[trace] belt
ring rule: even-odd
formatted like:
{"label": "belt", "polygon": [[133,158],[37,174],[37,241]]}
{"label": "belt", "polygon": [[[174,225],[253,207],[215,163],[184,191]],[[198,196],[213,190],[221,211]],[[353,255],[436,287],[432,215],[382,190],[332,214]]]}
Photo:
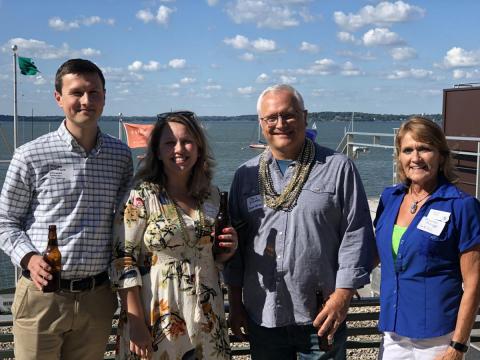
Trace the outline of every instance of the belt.
{"label": "belt", "polygon": [[[109,279],[108,274],[106,271],[93,276],[80,279],[60,279],[60,288],[62,291],[75,292],[80,292],[88,290],[92,290],[96,287],[99,286]],[[27,270],[22,270],[22,275],[30,280],[30,272]]]}

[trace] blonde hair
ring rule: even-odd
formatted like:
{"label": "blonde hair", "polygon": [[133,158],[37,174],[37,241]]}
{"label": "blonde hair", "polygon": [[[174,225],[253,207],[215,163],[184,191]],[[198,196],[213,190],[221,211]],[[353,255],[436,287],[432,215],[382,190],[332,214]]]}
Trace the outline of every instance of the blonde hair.
{"label": "blonde hair", "polygon": [[442,174],[449,182],[454,183],[458,180],[458,176],[456,175],[452,161],[451,152],[444,134],[441,128],[431,120],[425,117],[419,116],[412,116],[405,122],[401,126],[397,134],[395,141],[397,172],[397,180],[408,185],[410,185],[410,181],[407,177],[400,163],[399,158],[401,150],[401,144],[403,139],[407,133],[410,133],[413,139],[417,141],[423,142],[432,146],[442,155],[443,161],[439,167],[439,175]]}

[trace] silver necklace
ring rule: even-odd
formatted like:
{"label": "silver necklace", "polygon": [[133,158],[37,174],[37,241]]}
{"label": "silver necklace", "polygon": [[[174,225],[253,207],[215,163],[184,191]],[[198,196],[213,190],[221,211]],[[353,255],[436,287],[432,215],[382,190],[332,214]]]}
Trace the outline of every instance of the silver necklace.
{"label": "silver necklace", "polygon": [[296,161],[293,176],[280,195],[275,190],[269,167],[267,161],[268,149],[261,155],[259,163],[259,190],[265,204],[272,209],[277,210],[291,211],[296,204],[296,202],[304,185],[307,180],[314,162],[315,154],[315,147],[312,141],[306,138],[303,148]]}
{"label": "silver necklace", "polygon": [[410,196],[411,196],[413,200],[409,208],[409,210],[411,214],[415,214],[418,208],[418,204],[427,198],[430,194],[431,193],[428,193],[423,197],[421,199],[415,200],[413,196],[413,191],[410,187]]}

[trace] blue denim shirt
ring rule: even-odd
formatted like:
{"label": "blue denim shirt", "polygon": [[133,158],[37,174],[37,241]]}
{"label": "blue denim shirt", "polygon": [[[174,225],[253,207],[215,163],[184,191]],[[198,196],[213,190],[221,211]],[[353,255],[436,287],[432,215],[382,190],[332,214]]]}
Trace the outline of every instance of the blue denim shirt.
{"label": "blue denim shirt", "polygon": [[[225,281],[230,285],[243,286],[244,305],[253,322],[266,327],[276,327],[294,324],[311,324],[318,311],[315,295],[317,290],[322,290],[325,298],[337,288],[358,288],[368,283],[375,249],[372,224],[366,197],[359,175],[352,161],[342,155],[315,144],[315,162],[308,178],[292,211],[276,211],[264,205],[258,187],[258,156],[245,163],[237,170],[231,187],[230,200],[231,219],[239,234],[239,249],[224,271]],[[283,177],[277,163],[269,152],[268,163],[275,189],[280,193],[292,177],[294,162],[289,165]]]}
{"label": "blue denim shirt", "polygon": [[[404,196],[407,190],[403,184],[385,189],[381,197],[375,221],[377,247],[381,262],[381,288],[380,293],[381,309],[379,325],[380,330],[394,332],[400,335],[415,338],[428,338],[444,335],[454,330],[463,290],[459,255],[474,246],[480,244],[480,206],[478,200],[460,190],[442,178],[436,190],[418,211],[413,220],[401,238],[396,261],[392,257],[392,239],[393,227]],[[432,234],[417,227],[423,217],[428,216],[432,209],[443,211],[450,214],[449,218],[439,236]]]}

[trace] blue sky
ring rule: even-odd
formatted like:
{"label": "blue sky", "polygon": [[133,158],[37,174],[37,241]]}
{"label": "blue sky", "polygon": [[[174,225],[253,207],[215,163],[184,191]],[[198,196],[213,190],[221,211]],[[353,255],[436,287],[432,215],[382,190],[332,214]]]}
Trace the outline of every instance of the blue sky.
{"label": "blue sky", "polygon": [[19,114],[62,115],[53,98],[53,81],[56,70],[61,63],[72,57],[88,58],[101,67],[105,74],[107,83],[107,102],[104,115],[149,116],[172,109],[190,109],[201,115],[238,115],[255,113],[256,98],[265,87],[278,82],[293,84],[303,95],[309,111],[347,111],[400,114],[442,112],[442,89],[461,83],[480,82],[480,32],[477,28],[480,0],[373,1],[351,0],[121,0],[47,0],[0,0],[0,114],[13,114],[12,45],[17,44],[19,56],[31,57],[42,73],[35,76],[18,75]]}

